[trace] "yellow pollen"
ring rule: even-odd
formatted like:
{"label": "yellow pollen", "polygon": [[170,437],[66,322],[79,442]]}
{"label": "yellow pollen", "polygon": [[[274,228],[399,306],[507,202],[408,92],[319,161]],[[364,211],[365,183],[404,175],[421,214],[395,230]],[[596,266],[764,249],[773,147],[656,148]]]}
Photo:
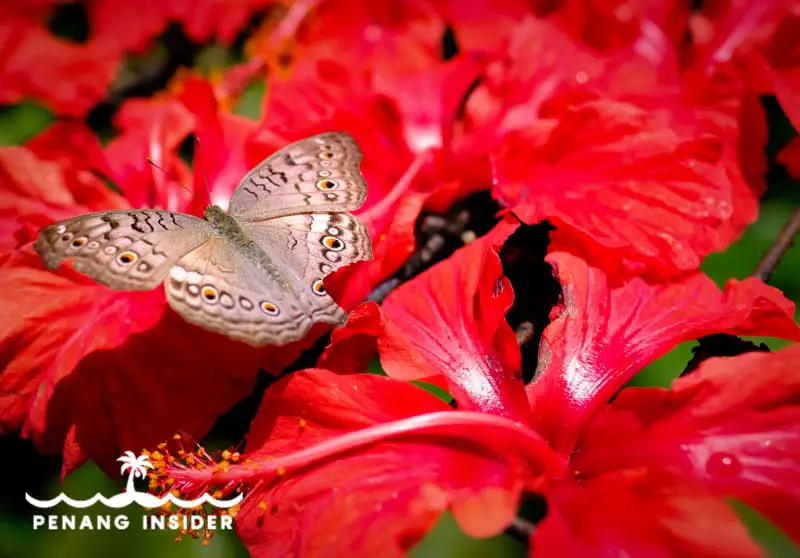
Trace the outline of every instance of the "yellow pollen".
{"label": "yellow pollen", "polygon": [[229,450],[225,450],[222,452],[222,456],[224,460],[230,460],[231,456],[231,452]]}
{"label": "yellow pollen", "polygon": [[240,456],[239,452],[234,452],[231,456],[231,461],[236,462],[238,462],[240,458]]}
{"label": "yellow pollen", "polygon": [[306,427],[308,423],[306,419],[302,419],[302,417],[299,421],[299,424],[300,428],[304,428]]}
{"label": "yellow pollen", "polygon": [[268,506],[267,506],[266,502],[262,500],[258,503],[258,507],[262,510],[266,510]]}
{"label": "yellow pollen", "polygon": [[286,474],[286,471],[284,467],[279,467],[276,472],[278,476],[282,476]]}

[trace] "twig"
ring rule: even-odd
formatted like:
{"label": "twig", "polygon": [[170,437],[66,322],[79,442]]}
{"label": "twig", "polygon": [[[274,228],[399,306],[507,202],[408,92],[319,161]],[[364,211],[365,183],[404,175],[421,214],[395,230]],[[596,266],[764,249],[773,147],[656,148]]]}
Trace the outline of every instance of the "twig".
{"label": "twig", "polygon": [[783,256],[793,244],[796,237],[800,231],[800,207],[798,207],[786,223],[776,239],[759,263],[753,275],[766,283],[771,279],[772,275],[778,266]]}

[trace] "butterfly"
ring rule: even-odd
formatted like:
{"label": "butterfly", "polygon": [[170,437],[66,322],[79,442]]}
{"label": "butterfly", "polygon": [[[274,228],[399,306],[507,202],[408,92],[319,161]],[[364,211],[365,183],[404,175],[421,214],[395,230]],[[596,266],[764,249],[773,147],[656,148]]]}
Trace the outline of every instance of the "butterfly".
{"label": "butterfly", "polygon": [[203,218],[165,210],[146,209],[97,212],[58,222],[41,230],[34,247],[48,269],[56,269],[66,258],[73,258],[74,269],[115,290],[133,291],[150,290],[163,283],[168,304],[189,322],[255,346],[287,344],[303,337],[314,323],[341,324],[348,315],[327,292],[322,279],[344,265],[373,258],[371,240],[364,224],[348,211],[358,209],[367,197],[367,186],[358,166],[363,156],[354,139],[347,133],[333,132],[313,136],[282,148],[248,173],[233,192],[228,212],[213,204],[205,209]]}

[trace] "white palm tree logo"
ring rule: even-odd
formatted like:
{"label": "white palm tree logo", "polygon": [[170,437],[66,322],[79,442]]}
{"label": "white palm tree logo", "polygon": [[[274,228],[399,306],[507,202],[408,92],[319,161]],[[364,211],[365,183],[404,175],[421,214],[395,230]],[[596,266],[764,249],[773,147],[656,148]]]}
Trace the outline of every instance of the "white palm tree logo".
{"label": "white palm tree logo", "polygon": [[143,454],[137,457],[132,451],[126,451],[124,455],[118,458],[117,461],[122,462],[121,473],[124,475],[126,471],[129,471],[125,492],[136,492],[134,485],[134,478],[144,478],[148,468],[152,469],[153,465],[149,461],[148,456]]}

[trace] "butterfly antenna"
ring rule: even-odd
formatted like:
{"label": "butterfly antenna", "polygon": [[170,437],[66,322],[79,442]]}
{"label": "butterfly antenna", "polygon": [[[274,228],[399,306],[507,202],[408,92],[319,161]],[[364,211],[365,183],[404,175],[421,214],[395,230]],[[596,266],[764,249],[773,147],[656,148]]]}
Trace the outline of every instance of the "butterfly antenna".
{"label": "butterfly antenna", "polygon": [[179,181],[174,175],[163,168],[153,161],[151,157],[146,157],[146,161],[152,166],[157,169],[163,172],[166,176],[179,185],[185,190],[191,194],[192,190]]}
{"label": "butterfly antenna", "polygon": [[[207,206],[213,205],[211,199],[210,190],[205,169],[201,169],[203,178],[203,182],[205,190],[206,202]],[[199,137],[195,136],[195,165],[197,166],[200,161],[199,153],[200,149],[200,142]]]}

